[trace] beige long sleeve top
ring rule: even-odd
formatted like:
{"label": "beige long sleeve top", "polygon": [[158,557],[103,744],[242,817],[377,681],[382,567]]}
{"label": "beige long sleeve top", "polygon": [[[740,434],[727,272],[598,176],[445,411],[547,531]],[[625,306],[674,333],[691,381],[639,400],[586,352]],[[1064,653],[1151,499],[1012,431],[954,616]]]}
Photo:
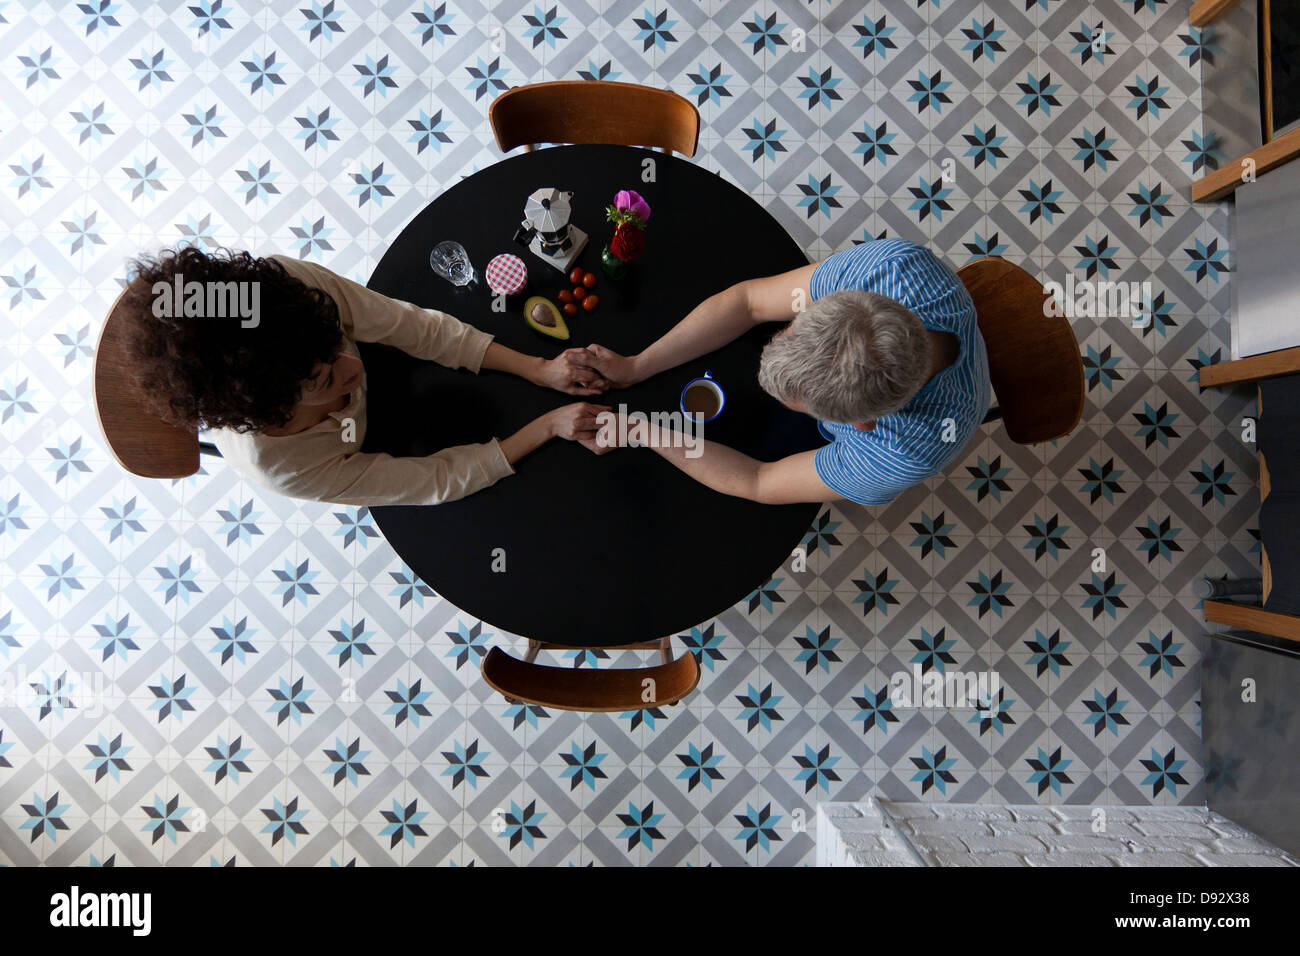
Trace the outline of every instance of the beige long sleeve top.
{"label": "beige long sleeve top", "polygon": [[[208,435],[231,466],[262,487],[288,497],[361,506],[400,504],[437,504],[459,499],[514,473],[497,439],[481,444],[455,446],[421,458],[360,453],[366,432],[366,380],[363,374],[362,384],[351,393],[349,404],[308,429],[283,437],[216,429]],[[422,308],[377,293],[316,264],[284,256],[272,256],[290,275],[328,293],[337,305],[346,348],[356,355],[355,341],[378,342],[397,347],[416,357],[478,372],[492,336],[441,312]]]}

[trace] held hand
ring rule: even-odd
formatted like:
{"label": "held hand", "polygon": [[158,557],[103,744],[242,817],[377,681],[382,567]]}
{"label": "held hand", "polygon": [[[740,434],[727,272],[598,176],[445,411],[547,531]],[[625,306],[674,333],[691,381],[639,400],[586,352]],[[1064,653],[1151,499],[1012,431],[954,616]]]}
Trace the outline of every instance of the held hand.
{"label": "held hand", "polygon": [[613,384],[591,365],[591,354],[585,349],[571,348],[549,361],[543,362],[535,383],[573,395],[599,395]]}
{"label": "held hand", "polygon": [[580,442],[590,448],[595,442],[600,425],[598,417],[601,413],[611,411],[610,407],[583,402],[578,402],[556,409],[549,414],[551,433],[554,437],[559,437]]}
{"label": "held hand", "polygon": [[624,388],[641,381],[642,377],[636,367],[635,359],[623,356],[598,344],[590,344],[585,350],[588,354],[586,360],[591,367],[601,373],[610,386],[616,388]]}
{"label": "held hand", "polygon": [[592,436],[578,439],[578,443],[589,450],[598,455],[602,455],[614,449],[615,445],[602,443],[597,434]]}
{"label": "held hand", "polygon": [[581,443],[597,454],[603,454],[618,447],[646,447],[649,443],[649,423],[640,416],[630,422],[626,413],[611,413],[598,417],[598,429],[592,442],[583,439]]}

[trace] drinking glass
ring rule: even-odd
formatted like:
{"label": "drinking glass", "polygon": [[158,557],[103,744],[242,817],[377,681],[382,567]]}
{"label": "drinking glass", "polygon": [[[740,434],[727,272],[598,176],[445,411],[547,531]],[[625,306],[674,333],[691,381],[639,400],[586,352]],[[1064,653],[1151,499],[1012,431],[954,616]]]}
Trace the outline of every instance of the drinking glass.
{"label": "drinking glass", "polygon": [[454,241],[442,241],[435,246],[430,256],[430,266],[436,274],[458,287],[474,287],[477,283],[477,278],[467,253],[462,245]]}

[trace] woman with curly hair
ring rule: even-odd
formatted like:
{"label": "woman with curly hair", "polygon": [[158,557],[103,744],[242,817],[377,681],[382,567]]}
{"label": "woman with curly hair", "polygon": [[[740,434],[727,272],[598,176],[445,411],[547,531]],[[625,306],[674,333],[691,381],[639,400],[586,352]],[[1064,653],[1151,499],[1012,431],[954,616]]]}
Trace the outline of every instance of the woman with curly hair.
{"label": "woman with curly hair", "polygon": [[[596,415],[606,407],[579,402],[549,411],[505,439],[448,448],[423,458],[360,453],[366,427],[365,374],[355,341],[381,342],[450,368],[503,370],[573,395],[598,395],[609,383],[583,364],[585,350],[571,349],[552,360],[524,355],[492,341],[493,337],[444,313],[383,296],[315,264],[283,256],[260,257],[223,250],[210,255],[192,246],[136,259],[127,301],[133,317],[128,347],[139,366],[139,381],[155,412],[169,422],[194,430],[211,429],[210,438],[230,464],[264,487],[290,497],[355,505],[436,504],[464,497],[514,473],[514,463],[555,436],[575,440],[595,451]],[[162,288],[178,285],[254,282],[259,313],[254,319],[185,317],[180,302],[159,309]]]}

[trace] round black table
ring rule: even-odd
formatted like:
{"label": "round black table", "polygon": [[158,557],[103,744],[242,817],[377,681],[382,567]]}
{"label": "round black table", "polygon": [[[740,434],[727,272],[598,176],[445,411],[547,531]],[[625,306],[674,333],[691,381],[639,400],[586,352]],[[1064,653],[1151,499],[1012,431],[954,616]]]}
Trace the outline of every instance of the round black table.
{"label": "round black table", "polygon": [[[808,260],[775,219],[742,190],[695,164],[652,151],[616,146],[550,147],[504,160],[450,186],[406,227],[379,263],[368,286],[387,295],[446,312],[495,336],[504,346],[548,358],[595,341],[624,355],[641,351],[710,295],[746,278],[780,273],[806,264]],[[619,449],[597,456],[575,442],[556,439],[516,463],[516,474],[462,500],[435,506],[388,506],[371,509],[378,527],[405,562],[445,600],[491,626],[545,642],[589,646],[627,644],[681,633],[732,606],[765,581],[800,542],[818,511],[815,504],[771,506],[723,495],[691,479],[649,449]],[[362,451],[419,457],[452,445],[504,438],[548,409],[580,400],[644,411],[676,411],[684,383],[710,370],[727,392],[727,407],[703,434],[761,460],[773,460],[823,444],[812,418],[789,411],[762,391],[755,380],[762,346],[778,327],[768,323],[721,349],[629,388],[582,400],[500,372],[450,370],[377,343],[358,343],[367,371],[368,422]],[[511,240],[530,192],[549,186],[574,191],[572,222],[591,237],[577,263],[598,276],[599,309],[567,320],[573,337],[561,343],[527,327],[519,304],[495,313],[489,291],[457,290],[431,272],[428,253],[442,239],[461,241],[480,276],[488,260],[500,252],[518,252],[529,267],[530,293],[554,297],[568,279]],[[651,206],[646,252],[617,283],[599,270],[600,251],[613,233],[603,211],[619,189],[636,189]],[[653,162],[655,182],[642,181],[646,160]]]}

